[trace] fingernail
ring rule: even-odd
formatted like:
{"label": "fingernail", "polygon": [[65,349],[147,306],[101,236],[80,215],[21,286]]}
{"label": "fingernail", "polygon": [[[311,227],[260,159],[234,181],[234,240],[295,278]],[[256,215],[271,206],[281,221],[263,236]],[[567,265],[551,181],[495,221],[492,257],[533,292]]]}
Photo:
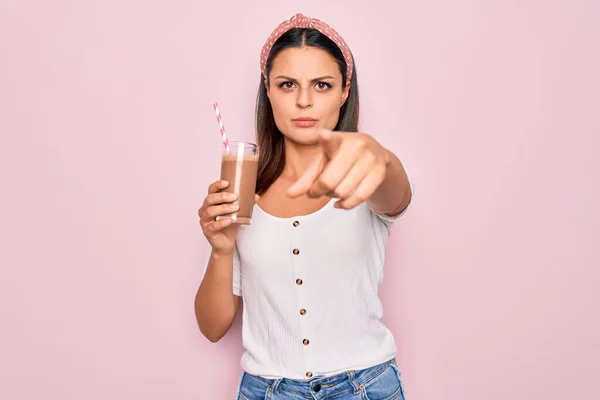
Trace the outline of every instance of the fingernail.
{"label": "fingernail", "polygon": [[220,184],[223,188],[224,187],[228,185],[228,181],[224,180],[222,180]]}
{"label": "fingernail", "polygon": [[232,201],[237,199],[239,197],[234,193],[228,193],[226,197],[227,197],[227,199]]}

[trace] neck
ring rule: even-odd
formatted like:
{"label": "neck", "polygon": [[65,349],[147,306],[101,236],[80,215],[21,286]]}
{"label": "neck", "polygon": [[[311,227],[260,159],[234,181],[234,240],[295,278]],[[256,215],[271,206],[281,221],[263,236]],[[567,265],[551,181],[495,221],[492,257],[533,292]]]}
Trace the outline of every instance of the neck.
{"label": "neck", "polygon": [[282,176],[288,179],[295,180],[299,178],[314,161],[322,157],[323,151],[321,145],[317,143],[318,144],[305,145],[292,142],[285,138],[285,149],[286,163],[283,171]]}

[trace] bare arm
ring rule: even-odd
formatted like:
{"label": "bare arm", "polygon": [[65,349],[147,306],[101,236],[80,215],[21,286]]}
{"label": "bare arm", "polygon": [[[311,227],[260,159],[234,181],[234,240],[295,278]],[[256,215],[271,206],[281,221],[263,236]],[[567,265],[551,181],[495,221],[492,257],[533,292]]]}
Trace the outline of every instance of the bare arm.
{"label": "bare arm", "polygon": [[[211,247],[211,255],[202,281],[196,295],[194,305],[197,322],[201,332],[212,342],[217,342],[228,332],[233,322],[238,309],[239,299],[233,292],[233,263],[236,237],[239,230],[239,225],[233,224],[230,218],[221,219],[217,221],[215,217],[235,211],[240,207],[234,203],[237,196],[222,191],[230,184],[220,180],[210,185],[205,201],[198,211],[201,227]],[[259,199],[258,194],[255,198],[256,203]]]}
{"label": "bare arm", "polygon": [[399,214],[409,206],[412,196],[412,192],[406,172],[400,160],[389,150],[385,149],[387,156],[387,169],[384,180],[367,201],[374,211],[392,216]]}
{"label": "bare arm", "polygon": [[195,313],[198,325],[202,334],[212,342],[217,342],[228,332],[232,325],[238,308],[240,298],[232,293],[233,265],[233,254],[225,255],[218,255],[211,251],[209,262],[203,279],[197,292],[195,300]]}

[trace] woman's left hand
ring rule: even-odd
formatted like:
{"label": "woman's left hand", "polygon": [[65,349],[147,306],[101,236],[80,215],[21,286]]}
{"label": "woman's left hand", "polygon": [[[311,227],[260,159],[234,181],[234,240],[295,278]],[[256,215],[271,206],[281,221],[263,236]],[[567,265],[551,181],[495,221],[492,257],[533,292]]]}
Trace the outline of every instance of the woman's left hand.
{"label": "woman's left hand", "polygon": [[339,208],[348,209],[353,208],[370,198],[384,180],[390,160],[387,150],[369,135],[364,133],[331,131],[323,129],[319,132],[323,151],[322,157],[314,162],[288,191],[289,197],[297,197],[306,193],[309,197],[319,197],[325,195],[339,199],[334,206]]}

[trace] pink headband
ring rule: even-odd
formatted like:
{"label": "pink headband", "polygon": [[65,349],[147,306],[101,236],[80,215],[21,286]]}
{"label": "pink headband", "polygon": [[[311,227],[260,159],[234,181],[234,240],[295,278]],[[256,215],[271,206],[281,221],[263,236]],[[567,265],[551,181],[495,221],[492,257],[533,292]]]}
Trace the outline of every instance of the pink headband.
{"label": "pink headband", "polygon": [[304,16],[305,15],[299,13],[290,19],[283,22],[274,30],[269,38],[264,45],[260,57],[260,65],[262,74],[266,77],[266,62],[272,47],[276,40],[288,31],[294,28],[309,28],[316,29],[334,42],[340,49],[345,59],[347,66],[347,79],[350,80],[352,76],[353,66],[353,62],[352,55],[347,45],[343,39],[335,30],[325,23],[317,19]]}

